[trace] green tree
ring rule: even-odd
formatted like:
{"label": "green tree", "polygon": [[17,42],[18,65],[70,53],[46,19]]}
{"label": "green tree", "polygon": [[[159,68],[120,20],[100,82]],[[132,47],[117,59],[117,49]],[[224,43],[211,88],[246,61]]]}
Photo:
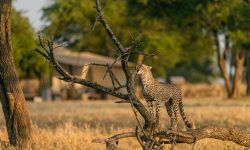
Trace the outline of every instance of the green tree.
{"label": "green tree", "polygon": [[[105,15],[115,33],[117,34],[121,42],[128,46],[130,46],[134,41],[135,45],[136,51],[144,51],[144,53],[160,52],[160,54],[152,59],[146,59],[147,63],[152,65],[155,73],[162,76],[166,75],[166,70],[174,67],[179,62],[185,60],[190,61],[199,54],[198,60],[207,59],[207,50],[211,50],[208,46],[204,46],[204,42],[208,43],[210,42],[207,37],[198,34],[191,36],[187,36],[190,31],[180,30],[179,27],[183,18],[186,17],[187,13],[178,12],[178,9],[184,9],[180,6],[185,6],[185,12],[192,13],[196,10],[189,5],[179,5],[182,1],[158,1],[140,0],[132,1],[128,0],[116,1],[107,0],[102,2],[101,0]],[[96,52],[105,55],[112,56],[116,56],[112,50],[114,48],[105,32],[97,25],[93,33],[91,30],[94,24],[97,15],[93,7],[95,2],[85,0],[81,1],[71,0],[70,1],[54,0],[52,4],[44,9],[44,20],[46,20],[49,25],[45,29],[48,33],[53,35],[58,42],[67,41],[70,43],[69,47],[75,50]],[[202,39],[202,42],[193,40],[193,45],[200,46],[193,49],[187,41],[186,38],[197,38]],[[138,36],[141,38],[135,42]],[[186,0],[184,4],[189,4]]]}
{"label": "green tree", "polygon": [[[249,59],[250,47],[250,26],[249,28],[250,20],[250,5],[249,3],[241,2],[233,11],[233,15],[229,17],[229,35],[231,38],[233,45],[233,49],[242,54],[244,58],[242,59],[246,60],[247,76],[246,75],[247,86],[247,90],[246,92],[249,96],[250,94],[250,68],[249,63],[250,57]],[[238,84],[236,78],[241,78],[237,80],[241,82],[242,74],[241,72],[240,76],[236,76],[234,80],[233,84]],[[237,67],[243,67],[243,65],[241,66],[237,66],[236,64],[236,71],[241,70],[239,69],[243,70],[243,68],[240,68],[240,69]]]}
{"label": "green tree", "polygon": [[[80,1],[76,0],[62,1],[64,0],[53,0],[51,5],[43,9],[44,14],[43,19],[50,25],[44,29],[49,34],[50,34],[59,42],[65,41],[69,42],[69,47],[74,50],[81,51],[90,51],[105,55],[112,56],[117,56],[114,50],[115,48],[113,44],[110,39],[106,36],[106,32],[101,28],[100,24],[97,24],[93,32],[92,30],[97,16],[96,10],[92,7],[96,6],[94,1],[84,0]],[[115,33],[117,34],[119,39],[128,46],[133,42],[132,38],[130,37],[130,33],[133,34],[134,32],[132,28],[130,28],[128,19],[127,14],[128,11],[126,5],[126,1],[117,1],[107,0],[101,2],[104,10],[105,15]]]}
{"label": "green tree", "polygon": [[[209,3],[200,6],[199,11],[201,23],[203,23],[203,27],[208,33],[212,35],[214,42],[217,58],[219,68],[223,78],[224,78],[226,90],[228,94],[228,97],[237,97],[241,96],[240,90],[240,84],[242,80],[242,76],[244,67],[245,55],[246,48],[249,42],[249,41],[245,33],[249,32],[248,31],[247,27],[249,23],[249,5],[243,1],[233,0],[226,0],[224,1],[208,1]],[[232,67],[236,71],[232,72],[228,69],[227,65],[228,61]],[[224,42],[220,41],[219,37],[224,37]],[[222,43],[225,46],[221,46]]]}
{"label": "green tree", "polygon": [[[213,76],[214,74],[211,69],[209,73],[204,65],[208,65],[207,68],[211,68],[212,63],[207,62],[211,62],[210,57],[213,53],[212,51],[213,43],[211,39],[208,35],[204,34],[200,34],[201,25],[197,22],[198,18],[190,16],[195,16],[197,12],[196,7],[199,3],[198,1],[194,0],[189,1],[177,0],[163,1],[165,0],[152,1],[154,0],[129,0],[128,3],[130,16],[133,16],[134,21],[140,30],[144,33],[146,41],[146,45],[143,50],[147,53],[152,51],[156,51],[160,52],[159,56],[154,59],[148,60],[148,63],[153,64],[153,69],[158,69],[157,72],[163,75],[167,72],[168,75],[173,75],[180,72],[179,70],[181,68],[193,67],[194,72],[188,77],[189,81],[207,81],[203,76],[198,80],[196,80],[198,75],[199,76],[206,73],[206,76]],[[203,67],[194,67],[199,65],[203,65]]]}
{"label": "green tree", "polygon": [[[163,76],[167,74],[172,75],[180,72],[178,69],[192,67],[194,72],[187,78],[191,81],[208,81],[207,76],[214,76],[213,57],[217,56],[218,67],[225,82],[225,86],[229,97],[233,96],[237,97],[238,82],[241,76],[242,69],[238,69],[233,77],[238,79],[231,79],[227,65],[228,61],[237,60],[232,62],[232,65],[237,68],[237,62],[241,67],[244,61],[242,55],[243,43],[247,38],[246,30],[247,23],[242,24],[248,18],[248,4],[243,1],[233,0],[207,0],[203,1],[195,0],[171,0],[167,1],[163,0],[143,0],[111,1],[107,0],[103,1],[104,12],[112,27],[122,42],[129,46],[140,34],[140,40],[135,42],[135,49],[145,53],[160,52],[158,55],[151,59],[146,59],[146,63],[151,64],[155,74]],[[95,10],[91,8],[95,3],[91,1],[80,1],[72,0],[65,2],[61,0],[54,0],[52,4],[44,9],[44,18],[49,24],[45,31],[54,35],[58,41],[69,41],[71,49],[78,50],[87,50],[110,56],[116,56],[111,50],[114,48],[109,39],[105,36],[105,32],[97,26],[93,32],[91,30],[97,16]],[[224,37],[224,50],[220,46],[221,42],[218,37]],[[241,22],[239,26],[237,22]],[[229,57],[234,55],[234,58]]]}
{"label": "green tree", "polygon": [[[141,18],[147,17],[147,21],[141,22],[144,24],[150,24],[149,26],[155,29],[154,24],[158,25],[162,22],[166,22],[161,29],[164,29],[163,32],[177,30],[174,35],[179,35],[182,39],[178,38],[179,49],[181,49],[182,58],[178,59],[184,64],[190,64],[191,61],[193,65],[189,67],[195,68],[195,62],[206,62],[206,60],[212,57],[215,50],[220,71],[225,83],[225,87],[229,97],[236,97],[240,96],[239,88],[242,77],[243,67],[245,57],[245,53],[249,44],[249,8],[249,4],[243,1],[233,0],[207,0],[203,1],[195,0],[173,0],[168,1],[160,0],[156,1],[150,0],[140,0],[133,1],[129,1],[129,6],[135,9],[130,12],[134,15],[139,13],[143,16]],[[235,70],[235,72],[230,76],[227,65],[229,61]],[[208,63],[204,63],[204,70],[199,70],[206,73]],[[224,37],[224,42],[219,38]],[[179,51],[171,51],[176,54]],[[171,34],[167,34],[167,36],[171,36]],[[171,58],[175,60],[177,57]],[[174,68],[170,71],[174,72]],[[162,46],[162,43],[158,44]],[[185,60],[190,60],[186,62]]]}
{"label": "green tree", "polygon": [[37,55],[33,49],[36,47],[35,38],[35,34],[33,29],[30,23],[29,22],[28,18],[24,17],[20,11],[16,11],[15,9],[12,9],[12,41],[13,53],[15,65],[17,69],[17,72],[20,78],[24,78],[41,77],[48,72],[48,67],[45,67],[46,64],[45,59],[38,55]]}

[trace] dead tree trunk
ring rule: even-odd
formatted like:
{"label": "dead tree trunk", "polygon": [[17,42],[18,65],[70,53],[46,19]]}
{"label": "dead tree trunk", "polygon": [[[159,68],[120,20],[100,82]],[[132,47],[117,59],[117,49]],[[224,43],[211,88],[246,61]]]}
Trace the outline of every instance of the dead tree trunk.
{"label": "dead tree trunk", "polygon": [[235,64],[235,72],[233,81],[233,85],[232,90],[230,96],[230,97],[234,98],[239,97],[241,96],[240,89],[242,78],[243,68],[245,59],[245,55],[242,52],[236,51],[234,56],[235,62],[234,60]]}
{"label": "dead tree trunk", "polygon": [[[182,143],[193,144],[200,140],[208,138],[219,139],[217,140],[227,141],[231,141],[245,147],[250,147],[250,133],[249,131],[245,129],[235,128],[212,127],[202,127],[204,128],[192,129],[191,129],[187,131],[179,131],[176,133],[177,139],[176,143]],[[123,138],[127,138],[136,137],[136,133],[134,132],[128,132],[124,133],[118,134],[107,139],[96,139],[92,140],[92,142],[99,143],[106,143],[106,144],[110,143],[114,143],[114,141],[117,141]],[[165,131],[160,131],[155,133],[154,136],[156,138],[161,139],[161,142],[166,144],[170,144],[171,138],[173,134],[173,131],[169,130],[163,130]]]}
{"label": "dead tree trunk", "polygon": [[15,68],[12,54],[11,39],[11,6],[12,0],[0,0],[0,97],[1,101],[7,129],[10,143],[15,146],[19,146],[24,147],[31,137],[31,124],[29,115],[22,90],[19,83]]}

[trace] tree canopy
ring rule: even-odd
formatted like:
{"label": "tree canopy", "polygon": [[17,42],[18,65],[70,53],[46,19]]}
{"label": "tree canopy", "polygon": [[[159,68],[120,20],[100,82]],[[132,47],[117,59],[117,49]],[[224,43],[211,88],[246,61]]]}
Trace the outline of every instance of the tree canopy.
{"label": "tree canopy", "polygon": [[13,54],[15,65],[16,66],[19,77],[23,78],[26,77],[40,77],[48,71],[48,67],[46,67],[46,63],[45,59],[38,55],[37,55],[33,49],[36,47],[35,38],[35,33],[28,19],[29,18],[24,17],[21,11],[18,11],[14,9],[12,9],[12,40]]}
{"label": "tree canopy", "polygon": [[[52,34],[56,40],[60,42],[65,41],[69,42],[69,46],[74,50],[79,51],[90,51],[105,55],[112,56],[116,56],[114,50],[114,46],[111,41],[106,35],[106,31],[101,28],[99,24],[96,24],[94,31],[92,31],[97,15],[95,9],[93,8],[94,4],[94,1],[84,0],[80,1],[74,0],[65,1],[61,0],[53,0],[51,5],[43,9],[44,13],[43,17],[45,21],[47,21],[49,25],[46,29],[47,33]],[[103,2],[104,9],[105,14],[112,23],[114,31],[119,37],[123,42],[129,45],[133,41],[130,36],[133,32],[131,28],[129,28],[127,10],[125,6],[125,1],[117,1],[107,0]]]}
{"label": "tree canopy", "polygon": [[[203,1],[195,0],[156,0],[126,0],[116,1],[107,0],[101,1],[105,15],[111,26],[121,42],[128,46],[134,44],[136,51],[142,51],[145,53],[159,52],[158,55],[151,59],[146,59],[146,63],[153,66],[154,72],[157,75],[164,76],[178,74],[180,69],[192,67],[193,69],[192,75],[183,72],[188,79],[193,82],[208,81],[207,75],[212,77],[217,74],[215,71],[215,46],[213,32],[217,31],[221,34],[226,35],[230,35],[230,45],[235,49],[248,49],[249,44],[247,31],[249,22],[249,4],[244,1],[232,0],[207,0]],[[94,25],[96,21],[97,15],[93,7],[95,2],[86,0],[81,1],[73,0],[68,1],[58,0],[53,0],[50,5],[43,9],[43,18],[49,25],[44,30],[53,35],[58,42],[66,41],[69,42],[69,47],[78,51],[90,51],[106,55],[115,57],[114,46],[106,35],[105,31],[98,24]],[[92,31],[93,26],[96,28]]]}
{"label": "tree canopy", "polygon": [[[179,12],[180,6],[175,1],[132,1],[117,1],[105,0],[107,1],[102,1],[105,15],[110,24],[120,40],[128,46],[134,43],[137,51],[144,51],[144,53],[160,52],[159,55],[151,59],[146,60],[148,64],[153,65],[154,71],[157,75],[163,76],[167,74],[166,69],[174,68],[176,64],[181,63],[185,65],[186,62],[199,63],[205,63],[207,59],[207,53],[212,47],[209,40],[205,36],[197,34],[190,35],[191,31],[180,28],[181,20],[188,14]],[[52,35],[59,41],[68,41],[71,49],[81,51],[91,51],[110,56],[116,56],[114,52],[114,46],[106,35],[105,31],[97,24],[94,31],[92,31],[97,15],[93,8],[94,2],[86,0],[81,1],[71,0],[66,2],[61,0],[53,0],[51,5],[43,9],[44,13],[43,17],[49,24],[45,30]],[[188,6],[185,11],[189,11],[193,13],[192,7]],[[204,42],[209,43],[210,47],[205,45]],[[188,38],[194,41],[190,44]],[[200,39],[195,41],[192,39]]]}

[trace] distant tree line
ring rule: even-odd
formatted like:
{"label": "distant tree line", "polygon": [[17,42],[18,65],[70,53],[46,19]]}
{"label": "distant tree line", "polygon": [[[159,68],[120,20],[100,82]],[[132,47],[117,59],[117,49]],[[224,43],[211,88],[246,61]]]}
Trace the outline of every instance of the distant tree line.
{"label": "distant tree line", "polygon": [[36,46],[35,32],[30,23],[28,19],[29,18],[24,17],[24,16],[21,11],[18,11],[13,8],[12,11],[12,28],[11,26],[12,32],[12,42],[13,54],[15,62],[15,65],[17,69],[18,74],[20,78],[32,78],[37,77],[41,78],[46,71],[47,73],[48,67],[46,67],[47,63],[45,59],[35,53],[34,53],[33,49],[36,48],[37,44]]}
{"label": "distant tree line", "polygon": [[[150,0],[124,0],[118,1],[106,0],[101,2],[104,8],[104,12],[110,22],[114,31],[118,36],[120,40],[128,46],[133,45],[133,51],[142,51],[146,53],[159,52],[159,54],[152,59],[146,59],[146,63],[153,66],[155,75],[161,76],[166,78],[173,75],[182,75],[190,82],[211,82],[214,77],[222,76],[225,82],[225,87],[229,97],[240,97],[239,88],[241,80],[248,81],[248,91],[250,91],[249,84],[249,65],[248,61],[249,57],[250,42],[249,38],[250,34],[250,4],[244,1],[232,0],[206,0],[202,1],[196,0],[160,0],[156,1]],[[90,51],[113,57],[118,56],[115,52],[115,47],[102,29],[98,25],[94,25],[96,18],[93,1],[85,0],[80,1],[74,0],[67,1],[59,0],[53,0],[49,6],[43,8],[43,20],[49,25],[45,27],[44,32],[52,35],[57,42],[68,42],[71,49],[78,51]],[[34,44],[26,44],[23,42],[22,46],[28,45],[29,47],[22,49],[15,54],[16,63],[21,76],[41,76],[37,70],[49,68],[43,66],[45,61],[33,61],[39,59],[28,59],[38,57],[34,53],[29,51]],[[30,28],[26,31],[34,32],[29,25],[16,27],[19,28]],[[30,70],[29,64],[36,66],[36,70]],[[28,41],[33,41],[31,35]],[[25,20],[22,24],[29,24]],[[20,11],[16,13],[21,17]],[[19,60],[20,56],[25,57]],[[18,31],[13,30],[13,34]],[[94,32],[91,28],[95,28]],[[15,21],[13,20],[13,26]]]}
{"label": "distant tree line", "polygon": [[[250,47],[250,5],[247,1],[229,0],[206,0],[202,1],[196,0],[160,0],[156,1],[152,0],[138,0],[116,1],[106,0],[102,2],[103,4],[105,13],[112,26],[122,42],[128,45],[134,43],[136,49],[148,53],[156,51],[161,53],[155,59],[147,60],[149,64],[152,64],[155,73],[162,76],[171,75],[178,73],[182,73],[188,80],[193,82],[210,81],[211,77],[216,76],[215,65],[216,63],[225,82],[225,87],[229,97],[236,97],[240,96],[239,87],[244,75],[244,68],[247,68],[246,61]],[[76,0],[71,0],[66,2],[62,0],[54,0],[51,5],[43,9],[44,13],[43,17],[49,24],[45,30],[53,34],[58,41],[69,41],[71,49],[94,51],[105,55],[114,56],[116,53],[111,53],[115,46],[110,44],[110,40],[105,36],[105,32],[97,28],[93,33],[91,29],[96,18],[94,10],[90,8],[94,2],[86,0],[80,2]],[[182,72],[185,68],[190,71]]]}

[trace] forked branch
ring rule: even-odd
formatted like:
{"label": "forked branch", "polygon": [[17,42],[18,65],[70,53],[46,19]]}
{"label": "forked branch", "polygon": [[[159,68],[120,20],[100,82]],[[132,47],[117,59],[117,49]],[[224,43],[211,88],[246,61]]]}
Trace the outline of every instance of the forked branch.
{"label": "forked branch", "polygon": [[122,45],[113,32],[105,18],[102,12],[101,6],[99,0],[96,0],[96,9],[99,15],[96,20],[100,21],[105,28],[108,34],[119,49],[121,53],[126,53],[126,50]]}
{"label": "forked branch", "polygon": [[98,15],[97,19],[104,27],[109,36],[113,41],[119,50],[120,54],[120,58],[123,70],[126,77],[126,81],[127,89],[128,94],[130,103],[133,103],[133,105],[140,114],[141,114],[145,121],[145,125],[147,125],[143,127],[150,127],[153,122],[151,117],[149,113],[145,107],[139,100],[136,96],[134,87],[135,85],[131,71],[129,70],[128,63],[129,58],[131,51],[131,49],[129,48],[124,48],[124,47],[118,39],[112,30],[110,26],[105,18],[103,14],[99,0],[96,0],[96,8]]}
{"label": "forked branch", "polygon": [[[120,53],[119,57],[111,64],[103,65],[105,64],[91,64],[94,65],[98,65],[102,66],[107,67],[106,73],[109,73],[113,85],[113,89],[109,88],[93,82],[72,75],[67,72],[57,61],[54,56],[54,49],[55,49],[53,41],[50,40],[39,35],[38,39],[40,48],[35,50],[48,60],[58,72],[62,76],[58,79],[60,79],[67,82],[76,83],[90,87],[103,92],[125,100],[132,104],[131,106],[137,120],[140,128],[140,133],[141,131],[144,135],[149,137],[145,139],[151,139],[152,133],[148,134],[144,133],[147,132],[152,131],[153,124],[155,119],[150,115],[146,107],[140,102],[138,98],[135,94],[135,74],[130,71],[128,64],[129,58],[131,54],[131,48],[125,48],[120,42],[111,29],[107,21],[103,15],[99,1],[100,0],[96,0],[96,9],[99,15],[97,19],[104,27],[110,37],[113,41],[117,47]],[[119,60],[121,60],[122,68],[126,77],[126,84],[122,86],[115,76],[112,71],[112,65]],[[138,111],[145,121],[142,127],[137,115]],[[126,89],[128,94],[124,94],[117,91],[118,89],[126,87]],[[151,143],[156,143],[151,141],[148,145],[154,145]],[[139,131],[137,127],[137,133]]]}
{"label": "forked branch", "polygon": [[[124,94],[109,88],[101,85],[97,83],[92,82],[72,75],[67,72],[57,61],[54,56],[54,45],[53,41],[47,39],[42,37],[40,34],[38,37],[39,42],[38,44],[40,48],[37,48],[36,51],[48,60],[50,61],[50,62],[57,71],[61,76],[59,79],[64,81],[67,82],[75,83],[87,86],[103,92],[114,96],[125,100],[129,100],[129,98],[128,94]],[[44,38],[47,41],[45,42],[44,43]]]}

